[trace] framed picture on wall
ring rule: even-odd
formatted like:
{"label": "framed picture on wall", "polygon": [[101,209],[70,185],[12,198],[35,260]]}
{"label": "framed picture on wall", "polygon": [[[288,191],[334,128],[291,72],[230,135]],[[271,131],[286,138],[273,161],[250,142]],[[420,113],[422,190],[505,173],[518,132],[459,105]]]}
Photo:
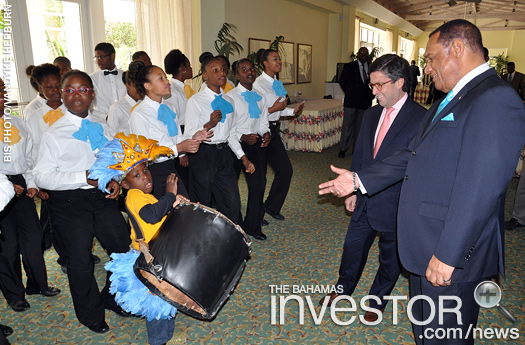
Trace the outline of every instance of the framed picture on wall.
{"label": "framed picture on wall", "polygon": [[284,84],[295,84],[295,68],[294,63],[295,59],[294,52],[294,43],[290,42],[280,41],[280,55],[282,62],[282,68],[279,74],[279,80]]}
{"label": "framed picture on wall", "polygon": [[312,83],[312,45],[306,44],[300,44],[300,42],[297,46],[297,84],[304,83]]}
{"label": "framed picture on wall", "polygon": [[270,40],[251,38],[249,38],[249,54],[254,53],[255,53],[260,49],[268,49],[270,46],[271,41]]}

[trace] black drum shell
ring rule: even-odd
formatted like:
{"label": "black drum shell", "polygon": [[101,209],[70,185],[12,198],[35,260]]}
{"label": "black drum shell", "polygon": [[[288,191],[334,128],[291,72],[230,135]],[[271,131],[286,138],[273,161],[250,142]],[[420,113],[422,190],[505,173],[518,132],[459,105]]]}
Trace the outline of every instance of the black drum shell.
{"label": "black drum shell", "polygon": [[212,319],[230,295],[241,276],[246,262],[250,254],[249,241],[244,233],[225,217],[215,211],[204,208],[199,205],[187,203],[179,206],[168,216],[161,228],[157,237],[149,243],[150,252],[154,258],[153,264],[156,268],[163,267],[160,271],[155,272],[158,277],[178,290],[184,295],[198,305],[195,309],[184,302],[185,297],[172,299],[165,293],[163,288],[159,288],[153,284],[157,278],[147,274],[147,279],[143,273],[153,271],[152,267],[147,264],[143,254],[139,256],[134,266],[135,274],[151,291],[173,305],[179,310],[191,316],[201,319]]}

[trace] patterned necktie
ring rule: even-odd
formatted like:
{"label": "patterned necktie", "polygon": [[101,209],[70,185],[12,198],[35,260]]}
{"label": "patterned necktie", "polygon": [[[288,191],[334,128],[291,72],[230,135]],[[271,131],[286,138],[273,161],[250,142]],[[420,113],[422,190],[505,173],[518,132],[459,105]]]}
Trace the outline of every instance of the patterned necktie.
{"label": "patterned necktie", "polygon": [[59,119],[64,115],[61,109],[59,108],[57,109],[48,111],[43,117],[44,122],[48,124],[48,126],[51,126],[52,125]]}
{"label": "patterned necktie", "polygon": [[436,118],[437,116],[445,107],[454,97],[454,94],[452,89],[442,101],[438,107],[437,111],[432,120],[432,123]]}
{"label": "patterned necktie", "polygon": [[258,106],[257,102],[261,100],[263,98],[256,92],[248,90],[240,94],[242,95],[249,106],[249,110],[250,118],[255,118],[255,119],[259,118],[261,113],[262,113]]}
{"label": "patterned necktie", "polygon": [[234,110],[233,106],[229,102],[224,99],[223,99],[222,95],[216,95],[214,100],[211,103],[212,108],[215,112],[215,110],[220,110],[222,114],[222,117],[220,121],[222,123],[224,123],[226,118],[226,114],[232,113]]}
{"label": "patterned necktie", "polygon": [[7,124],[8,122],[10,124],[8,125],[4,123],[6,122],[3,117],[0,117],[0,128],[2,128],[2,130],[0,130],[0,141],[9,145],[13,145],[19,142],[21,138],[19,131],[14,125],[11,121],[7,120]]}
{"label": "patterned necktie", "polygon": [[108,140],[104,135],[103,127],[100,123],[92,122],[86,119],[82,119],[81,126],[79,130],[71,135],[76,139],[87,142],[89,138],[90,146],[93,151],[96,149],[101,149]]}
{"label": "patterned necktie", "polygon": [[171,110],[168,106],[164,104],[160,104],[159,108],[158,109],[158,113],[157,119],[160,121],[167,127],[168,131],[168,135],[171,137],[178,135],[178,130],[176,122],[176,113]]}
{"label": "patterned necktie", "polygon": [[287,94],[287,92],[285,88],[284,87],[282,82],[276,79],[274,79],[272,86],[272,88],[277,96],[281,97],[285,97]]}
{"label": "patterned necktie", "polygon": [[361,65],[362,67],[362,77],[364,84],[368,84],[369,83],[368,78],[368,76],[366,72],[365,66],[366,65],[362,63]]}
{"label": "patterned necktie", "polygon": [[382,143],[389,129],[391,121],[391,116],[392,112],[396,109],[393,107],[391,107],[386,109],[385,116],[379,130],[376,140],[376,144],[375,144],[373,157],[375,158]]}

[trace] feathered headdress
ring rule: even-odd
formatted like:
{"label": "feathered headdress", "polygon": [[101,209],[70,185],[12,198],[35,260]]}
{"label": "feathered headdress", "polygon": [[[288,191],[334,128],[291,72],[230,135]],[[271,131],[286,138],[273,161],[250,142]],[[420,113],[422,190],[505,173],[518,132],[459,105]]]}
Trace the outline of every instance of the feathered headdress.
{"label": "feathered headdress", "polygon": [[102,192],[110,193],[105,187],[112,179],[120,183],[131,170],[137,165],[143,162],[151,161],[162,155],[170,156],[174,154],[170,148],[158,145],[158,141],[133,134],[127,136],[121,132],[115,135],[115,139],[107,142],[95,155],[96,161],[89,170],[88,179],[98,180],[98,187]]}

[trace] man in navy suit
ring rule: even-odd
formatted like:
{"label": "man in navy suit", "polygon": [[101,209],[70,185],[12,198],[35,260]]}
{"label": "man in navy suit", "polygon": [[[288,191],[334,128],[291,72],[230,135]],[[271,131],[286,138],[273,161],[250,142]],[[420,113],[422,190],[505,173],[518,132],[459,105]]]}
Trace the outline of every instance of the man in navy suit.
{"label": "man in navy suit", "polygon": [[369,80],[368,62],[369,54],[367,47],[361,47],[358,51],[357,56],[357,60],[344,65],[339,81],[341,87],[345,93],[344,102],[344,114],[343,123],[341,131],[339,158],[344,158],[347,150],[352,146],[352,150],[354,150],[356,142],[363,119],[364,113],[372,104],[373,96],[371,91],[368,86]]}
{"label": "man in navy suit", "polygon": [[[332,168],[340,177],[321,185],[321,194],[332,193],[338,196],[344,196],[357,189],[371,196],[398,181],[403,179],[398,212],[398,246],[401,262],[410,273],[410,296],[426,295],[433,301],[436,313],[432,318],[428,302],[420,299],[412,305],[413,320],[426,321],[421,325],[412,322],[417,344],[443,344],[444,340],[430,339],[436,329],[460,329],[464,340],[446,340],[446,344],[474,344],[472,333],[465,339],[468,329],[476,326],[479,308],[474,299],[474,290],[479,283],[499,273],[504,275],[504,247],[502,211],[507,185],[512,177],[519,154],[525,143],[525,107],[516,92],[487,65],[483,57],[481,33],[476,26],[465,20],[454,20],[444,24],[430,34],[425,55],[428,62],[424,72],[431,76],[437,88],[448,93],[442,102],[438,102],[429,109],[416,136],[407,149],[355,173],[342,169]],[[443,301],[443,308],[456,308],[457,312],[445,312],[440,323],[438,316],[439,298],[458,298]]]}
{"label": "man in navy suit", "polygon": [[[410,86],[410,73],[408,61],[392,53],[377,58],[369,67],[372,90],[379,104],[366,111],[352,160],[351,171],[358,171],[386,158],[408,145],[415,136],[426,110],[411,99],[407,93]],[[380,250],[379,258],[380,265],[369,294],[380,298],[391,293],[402,269],[397,252],[396,229],[397,208],[402,182],[398,181],[389,187],[372,196],[358,192],[348,197],[345,202],[347,208],[353,215],[346,236],[337,285],[342,287],[342,295],[352,295],[360,278],[367,259],[369,250],[378,232],[380,232],[379,246]],[[383,300],[380,306],[376,301],[370,300],[370,307],[383,310],[387,302]],[[377,314],[368,312],[363,317],[371,323],[377,320]],[[339,294],[332,292],[327,298],[329,306]]]}

